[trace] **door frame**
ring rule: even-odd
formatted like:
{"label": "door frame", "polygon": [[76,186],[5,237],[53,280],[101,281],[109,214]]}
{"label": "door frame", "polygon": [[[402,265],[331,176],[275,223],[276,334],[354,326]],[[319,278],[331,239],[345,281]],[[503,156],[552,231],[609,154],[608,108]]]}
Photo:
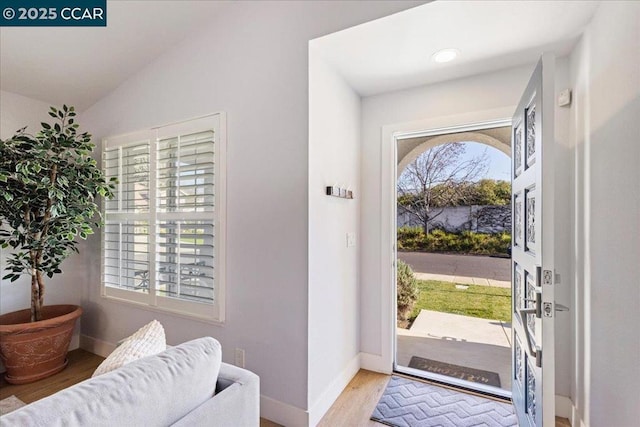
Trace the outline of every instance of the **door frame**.
{"label": "door frame", "polygon": [[458,115],[438,117],[411,122],[394,124],[383,126],[381,130],[381,178],[380,211],[381,215],[380,232],[380,259],[381,296],[380,300],[381,340],[381,354],[379,359],[381,371],[391,373],[396,370],[396,282],[397,236],[396,201],[397,163],[397,141],[403,139],[493,128],[504,126],[510,126],[515,105],[501,108],[477,111]]}
{"label": "door frame", "polygon": [[[397,329],[394,327],[393,348],[393,371],[420,377],[435,381],[449,384],[461,388],[468,389],[490,395],[494,395],[505,398],[511,398],[511,391],[504,389],[487,386],[439,374],[427,372],[405,366],[398,365],[397,360]],[[512,119],[502,119],[477,123],[447,127],[445,128],[399,133],[393,134],[394,142],[396,148],[398,142],[404,139],[422,137],[438,136],[456,133],[471,132],[502,127],[512,126]],[[397,240],[397,233],[393,234],[393,247],[394,267],[397,256],[397,248],[395,243]],[[394,208],[394,213],[391,217],[395,219],[397,215],[397,204],[393,202]],[[397,199],[397,178],[394,184],[395,193],[393,200]],[[393,268],[393,276],[392,284],[396,283],[395,276],[397,269]],[[394,314],[397,309],[397,305],[394,298]],[[397,166],[397,150],[395,150],[395,163]],[[394,297],[397,295],[397,289],[394,285]],[[511,142],[507,147],[511,152]],[[396,232],[398,224],[394,222]],[[392,318],[396,319],[396,313]],[[397,177],[397,170],[394,170]],[[512,157],[510,153],[510,162]]]}

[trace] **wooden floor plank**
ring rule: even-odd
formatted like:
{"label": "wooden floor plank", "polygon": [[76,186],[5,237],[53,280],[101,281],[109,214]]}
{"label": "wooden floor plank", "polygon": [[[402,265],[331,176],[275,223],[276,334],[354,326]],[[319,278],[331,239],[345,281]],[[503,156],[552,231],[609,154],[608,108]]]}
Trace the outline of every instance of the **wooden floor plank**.
{"label": "wooden floor plank", "polygon": [[369,419],[386,387],[391,376],[387,375],[365,370],[360,370],[347,386],[333,405],[318,424],[319,427],[352,426],[364,426],[362,427],[374,426],[378,427],[383,425]]}
{"label": "wooden floor plank", "polygon": [[7,383],[3,375],[0,381],[0,400],[9,396],[14,395],[27,404],[48,396],[91,377],[92,373],[104,358],[81,349],[77,349],[68,352],[68,366],[62,371],[50,377],[38,381],[34,383],[19,385],[14,385]]}

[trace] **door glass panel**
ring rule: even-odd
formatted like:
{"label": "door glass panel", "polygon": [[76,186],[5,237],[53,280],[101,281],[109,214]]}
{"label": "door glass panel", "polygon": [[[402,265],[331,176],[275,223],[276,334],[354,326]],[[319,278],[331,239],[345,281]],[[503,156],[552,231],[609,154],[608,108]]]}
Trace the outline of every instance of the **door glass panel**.
{"label": "door glass panel", "polygon": [[522,388],[523,382],[524,370],[523,363],[524,353],[519,339],[516,333],[516,338],[514,341],[514,349],[515,371],[515,379]]}
{"label": "door glass panel", "polygon": [[523,157],[523,123],[521,122],[515,127],[514,140],[514,156],[513,160],[514,166],[514,177],[519,176],[522,171]]}
{"label": "door glass panel", "polygon": [[[530,308],[535,307],[536,291],[535,282],[533,276],[528,272],[526,272],[526,296],[525,307]],[[526,315],[526,321],[532,343],[535,345],[535,323],[536,315],[533,313]]]}
{"label": "door glass panel", "polygon": [[535,372],[531,364],[531,359],[527,357],[527,376],[526,399],[526,411],[532,422],[535,426],[536,414],[536,381]]}
{"label": "door glass panel", "polygon": [[519,193],[514,196],[514,246],[523,246],[523,206],[522,197]]}
{"label": "door glass panel", "polygon": [[536,205],[535,188],[533,188],[526,191],[525,218],[525,246],[526,250],[530,252],[535,253],[535,238],[536,228],[535,207]]}
{"label": "door glass panel", "polygon": [[535,104],[531,104],[526,110],[526,166],[529,167],[535,163],[535,158],[536,152],[535,141],[536,137],[535,120],[536,111]]}
{"label": "door glass panel", "polygon": [[518,264],[514,263],[515,267],[514,272],[514,288],[513,307],[514,313],[517,313],[517,310],[523,306],[522,293],[523,295],[523,275],[522,270]]}

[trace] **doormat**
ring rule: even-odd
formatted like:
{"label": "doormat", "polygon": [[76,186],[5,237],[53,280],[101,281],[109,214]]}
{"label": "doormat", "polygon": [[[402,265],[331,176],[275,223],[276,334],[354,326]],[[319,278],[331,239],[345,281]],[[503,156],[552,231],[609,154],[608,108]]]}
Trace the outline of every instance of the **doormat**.
{"label": "doormat", "polygon": [[404,378],[392,376],[370,419],[394,427],[429,427],[433,426],[450,427],[472,426],[505,427],[517,426],[517,419],[513,406],[509,403],[502,402]]}
{"label": "doormat", "polygon": [[1,400],[0,401],[0,416],[6,414],[27,405],[15,396],[13,395]]}
{"label": "doormat", "polygon": [[424,358],[413,356],[410,361],[409,367],[412,368],[460,379],[501,388],[501,381],[498,373],[446,363]]}

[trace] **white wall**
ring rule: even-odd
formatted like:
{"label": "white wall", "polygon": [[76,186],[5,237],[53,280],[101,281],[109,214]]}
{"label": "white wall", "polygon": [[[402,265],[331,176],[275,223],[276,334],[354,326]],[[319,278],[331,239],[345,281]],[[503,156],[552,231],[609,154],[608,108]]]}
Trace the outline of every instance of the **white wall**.
{"label": "white wall", "polygon": [[[597,10],[580,43],[571,55],[571,76],[574,88],[572,139],[575,146],[575,161],[576,169],[575,238],[573,245],[576,257],[575,301],[573,354],[574,358],[572,399],[576,409],[573,425],[630,427],[638,424],[637,409],[640,405],[640,365],[637,358],[640,353],[640,221],[640,143],[640,4],[631,2],[603,2]],[[615,220],[611,220],[611,206],[624,206],[615,211]]]}
{"label": "white wall", "polygon": [[[79,121],[100,137],[132,131],[217,111],[227,111],[228,148],[227,201],[227,321],[222,327],[103,300],[99,294],[99,248],[94,245],[91,282],[83,305],[87,312],[82,334],[113,344],[150,319],[156,318],[164,324],[169,342],[173,344],[203,335],[211,335],[222,341],[224,361],[232,361],[235,347],[246,349],[246,366],[260,375],[266,415],[289,425],[303,423],[300,418],[285,420],[284,410],[308,409],[308,283],[309,213],[308,40],[416,5],[422,2],[328,2],[229,2],[211,21],[210,28],[190,38],[150,64],[105,98],[82,114]],[[281,408],[280,414],[274,414],[273,408]]]}
{"label": "white wall", "polygon": [[[314,51],[312,41],[310,50],[309,77],[310,118],[309,127],[309,312],[308,358],[309,370],[308,399],[312,414],[324,412],[342,390],[358,369],[359,337],[358,246],[347,247],[346,233],[358,234],[360,194],[359,182],[360,132],[360,98],[342,78]],[[325,195],[325,187],[335,185],[353,190],[356,198],[349,200]]]}
{"label": "white wall", "polygon": [[[0,91],[0,139],[7,139],[14,135],[21,127],[28,126],[27,133],[36,134],[41,128],[40,122],[53,122],[52,118],[48,116],[50,104],[9,92]],[[83,284],[86,284],[86,270],[84,266],[89,264],[91,258],[84,242],[80,242],[78,247],[80,254],[72,253],[68,259],[61,265],[63,273],[45,279],[45,305],[62,304],[80,304]],[[26,275],[12,283],[7,280],[0,280],[0,313],[6,313],[30,307],[30,276]],[[6,259],[9,251],[0,248],[0,277],[5,275]],[[79,328],[77,328],[70,346],[71,350],[77,348],[79,344]]]}

